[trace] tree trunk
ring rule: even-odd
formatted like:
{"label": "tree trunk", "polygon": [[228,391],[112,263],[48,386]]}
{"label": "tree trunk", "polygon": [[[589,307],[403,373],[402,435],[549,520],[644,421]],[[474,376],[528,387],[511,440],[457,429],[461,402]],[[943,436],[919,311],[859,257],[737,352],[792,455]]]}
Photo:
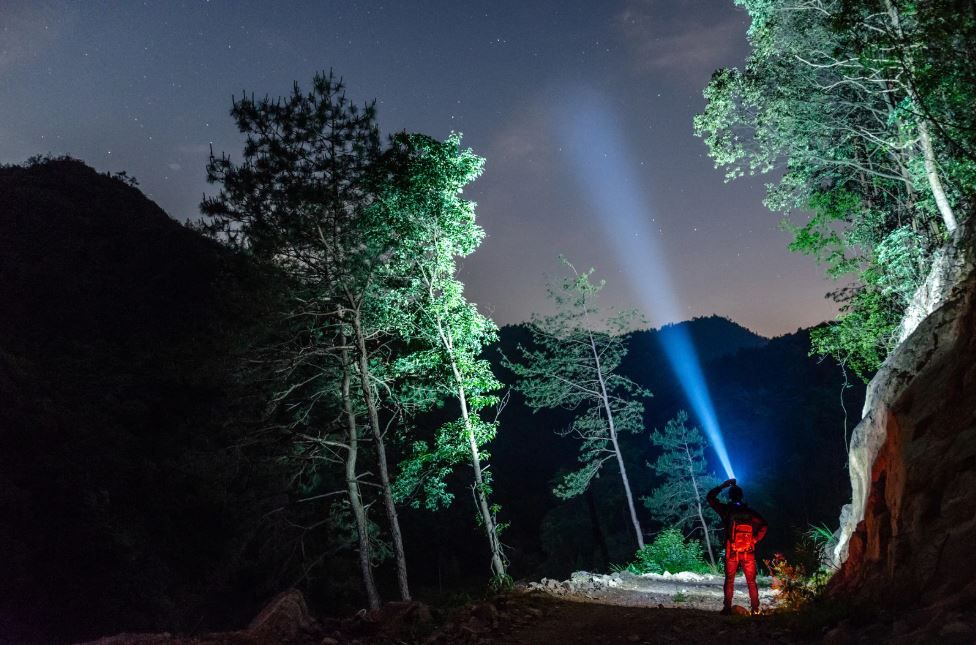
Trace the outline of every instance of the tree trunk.
{"label": "tree trunk", "polygon": [[713,571],[717,569],[717,567],[710,537],[709,529],[704,518],[702,506],[700,500],[696,505],[700,522],[702,526],[706,544],[706,546]]}
{"label": "tree trunk", "polygon": [[391,487],[383,434],[380,425],[376,400],[373,393],[365,341],[360,323],[359,312],[354,310],[352,320],[358,351],[358,365],[363,397],[366,404],[372,433],[376,446],[378,465],[385,511],[389,522],[393,545],[400,596],[405,601],[411,600],[408,582],[406,561],[401,532]]}
{"label": "tree trunk", "polygon": [[645,545],[642,530],[636,513],[636,509],[623,458],[614,424],[613,415],[597,349],[592,334],[589,334],[590,342],[595,362],[596,371],[600,386],[602,403],[607,416],[609,435],[617,461],[627,500],[630,516],[635,532],[639,549],[643,549]]}
{"label": "tree trunk", "polygon": [[925,119],[920,119],[918,125],[920,141],[923,152],[924,166],[931,191],[948,232],[953,233],[957,227],[957,222],[953,211],[946,195],[945,190],[938,172],[938,168],[933,146],[929,133],[928,124]]}
{"label": "tree trunk", "polygon": [[458,393],[462,416],[464,422],[468,440],[471,464],[474,472],[474,484],[472,488],[475,495],[475,499],[483,521],[491,552],[491,564],[493,575],[498,578],[505,576],[506,572],[501,546],[497,533],[497,527],[491,511],[484,485],[480,453],[468,410],[465,391],[460,382],[460,375],[452,356],[451,363],[458,382]]}
{"label": "tree trunk", "polygon": [[372,570],[367,517],[359,486],[356,466],[358,454],[358,432],[355,414],[352,404],[350,390],[350,370],[347,351],[343,351],[341,356],[343,364],[342,395],[349,433],[348,450],[345,465],[345,474],[348,494],[357,529],[360,566],[367,597],[370,609],[378,609],[382,603],[375,584]]}
{"label": "tree trunk", "polygon": [[497,533],[497,527],[489,505],[484,483],[480,453],[469,411],[462,377],[455,358],[452,339],[444,327],[441,319],[438,315],[436,322],[439,336],[449,359],[453,376],[455,380],[462,417],[468,441],[470,461],[473,470],[474,482],[472,489],[477,507],[480,513],[491,551],[491,566],[494,577],[501,578],[507,574],[502,549]]}
{"label": "tree trunk", "polygon": [[700,523],[701,523],[708,553],[710,561],[713,571],[716,570],[716,563],[710,539],[709,529],[705,520],[703,510],[701,503],[701,496],[694,470],[694,464],[687,444],[685,444],[685,451],[689,466],[689,472],[693,486],[695,496],[696,508]]}
{"label": "tree trunk", "polygon": [[[930,134],[928,121],[920,116],[917,124],[927,180],[939,211],[947,230],[951,233],[957,228],[957,222],[938,172],[938,166]],[[885,6],[894,32],[901,41],[905,40],[899,11],[892,0],[885,0]],[[909,97],[919,110],[924,112],[924,108],[918,95],[914,82],[910,79],[905,85]],[[910,50],[904,50],[904,61],[909,77],[913,77],[915,73],[914,60]]]}

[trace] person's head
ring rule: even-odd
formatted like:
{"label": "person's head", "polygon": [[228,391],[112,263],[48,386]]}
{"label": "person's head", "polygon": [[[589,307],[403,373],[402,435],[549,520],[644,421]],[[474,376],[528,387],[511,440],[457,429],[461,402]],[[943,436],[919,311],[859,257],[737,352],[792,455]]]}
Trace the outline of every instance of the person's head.
{"label": "person's head", "polygon": [[729,499],[733,502],[741,502],[743,498],[744,494],[742,489],[736,485],[732,485],[729,489],[728,493]]}

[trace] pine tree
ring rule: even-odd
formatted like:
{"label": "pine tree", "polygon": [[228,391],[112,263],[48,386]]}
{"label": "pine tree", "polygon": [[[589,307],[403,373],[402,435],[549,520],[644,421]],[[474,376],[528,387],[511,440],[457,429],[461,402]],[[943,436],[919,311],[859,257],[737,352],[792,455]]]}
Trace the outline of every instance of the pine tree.
{"label": "pine tree", "polygon": [[[373,103],[361,109],[347,101],[343,83],[331,74],[317,74],[308,93],[296,83],[290,96],[278,99],[245,97],[234,101],[231,113],[240,131],[246,135],[242,162],[234,163],[226,155],[210,157],[207,180],[221,185],[217,196],[205,199],[201,209],[211,218],[205,227],[212,236],[275,266],[287,276],[291,289],[280,323],[287,329],[284,342],[268,350],[281,386],[276,401],[288,420],[284,423],[296,444],[297,471],[303,473],[335,460],[344,464],[348,500],[356,522],[362,572],[370,605],[378,608],[380,600],[372,577],[367,514],[361,487],[360,459],[364,427],[370,432],[375,449],[381,492],[393,542],[401,598],[410,599],[404,551],[389,477],[373,358],[391,332],[391,321],[383,301],[387,291],[382,259],[397,236],[392,227],[368,220],[364,213],[373,199],[367,183],[380,151]],[[333,422],[326,407],[337,403],[342,424]]]}
{"label": "pine tree", "polygon": [[664,451],[651,466],[657,475],[665,479],[664,483],[654,489],[650,495],[642,499],[654,518],[667,525],[673,525],[692,533],[701,530],[713,571],[716,566],[712,538],[718,517],[705,502],[705,493],[719,483],[718,479],[707,471],[707,465],[704,453],[707,441],[697,427],[687,427],[688,414],[681,410],[674,418],[668,421],[663,432],[655,430],[650,440]]}
{"label": "pine tree", "polygon": [[549,285],[549,294],[557,308],[557,313],[547,316],[533,315],[529,328],[532,340],[532,347],[519,346],[520,361],[504,360],[504,365],[520,378],[514,388],[525,396],[526,404],[536,411],[543,408],[562,408],[575,411],[576,415],[570,427],[560,434],[577,438],[580,442],[579,460],[581,467],[563,478],[553,492],[564,500],[582,494],[608,461],[616,464],[639,549],[644,547],[644,536],[637,514],[619,434],[644,432],[642,398],[651,396],[649,392],[616,372],[627,351],[623,334],[633,326],[637,315],[630,313],[604,318],[594,302],[604,283],[595,284],[590,281],[593,270],[579,274],[567,260],[562,260],[572,273],[557,285]]}

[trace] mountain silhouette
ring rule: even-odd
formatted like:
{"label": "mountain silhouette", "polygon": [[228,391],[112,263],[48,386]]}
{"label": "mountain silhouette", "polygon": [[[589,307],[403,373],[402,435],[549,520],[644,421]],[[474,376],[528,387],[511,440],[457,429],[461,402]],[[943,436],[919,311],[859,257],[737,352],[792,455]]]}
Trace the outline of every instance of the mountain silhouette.
{"label": "mountain silhouette", "polygon": [[[0,623],[18,641],[88,637],[126,628],[192,628],[217,596],[237,593],[232,577],[247,569],[235,560],[254,529],[258,508],[238,476],[245,457],[231,450],[237,431],[231,423],[253,400],[236,385],[234,354],[250,321],[262,315],[255,271],[243,261],[169,217],[125,178],[105,176],[74,159],[54,159],[0,170],[0,398],[0,569],[5,572],[0,598]],[[238,616],[207,616],[209,623]]]}

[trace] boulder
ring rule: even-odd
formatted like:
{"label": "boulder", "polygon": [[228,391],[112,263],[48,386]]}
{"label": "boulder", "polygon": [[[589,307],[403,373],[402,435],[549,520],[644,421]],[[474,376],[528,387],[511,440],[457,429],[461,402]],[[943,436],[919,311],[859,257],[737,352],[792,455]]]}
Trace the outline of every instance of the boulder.
{"label": "boulder", "polygon": [[300,591],[291,589],[281,593],[272,599],[251,622],[247,629],[247,633],[263,642],[286,642],[294,639],[314,626],[314,620],[310,617],[304,597]]}

